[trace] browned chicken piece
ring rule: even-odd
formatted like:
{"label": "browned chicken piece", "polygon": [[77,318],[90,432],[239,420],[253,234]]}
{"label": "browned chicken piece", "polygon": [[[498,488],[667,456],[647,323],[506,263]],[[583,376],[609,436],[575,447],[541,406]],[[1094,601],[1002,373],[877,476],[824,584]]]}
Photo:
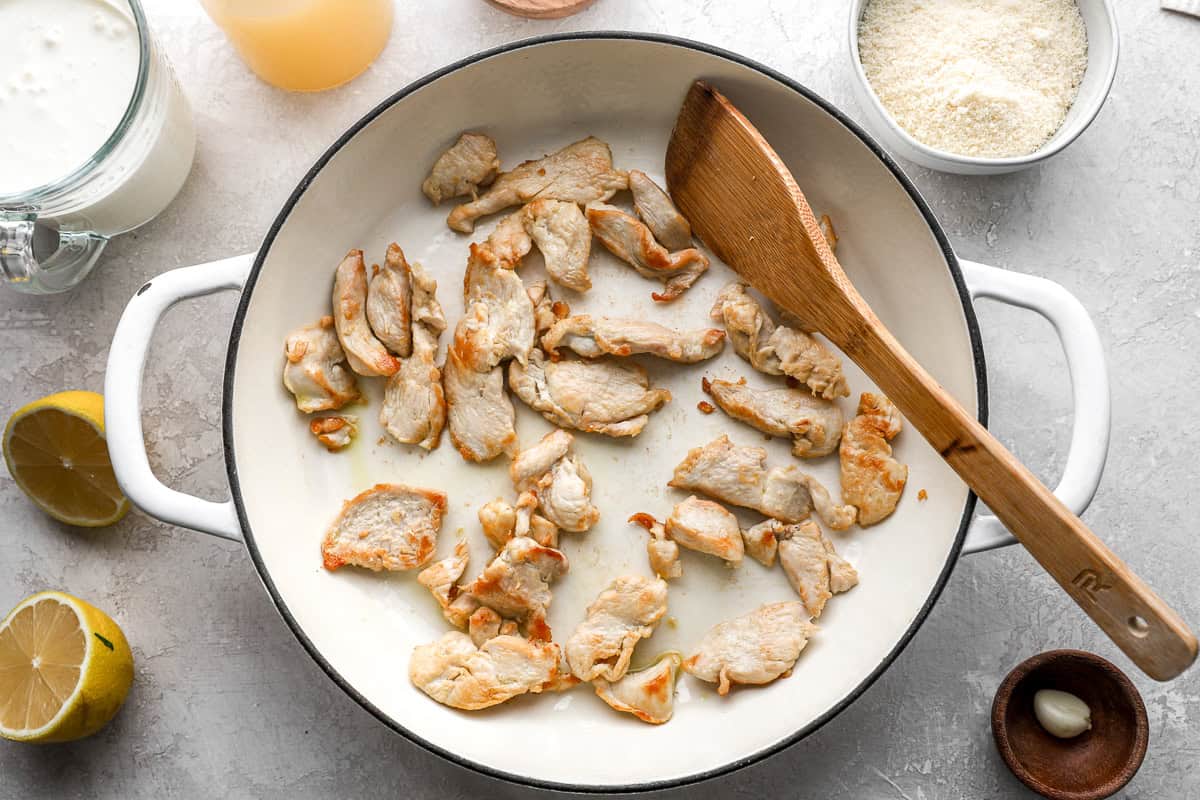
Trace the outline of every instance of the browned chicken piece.
{"label": "browned chicken piece", "polygon": [[435,642],[415,647],[409,663],[409,677],[413,684],[439,703],[464,710],[476,710],[496,705],[516,696],[528,693],[539,693],[552,687],[558,678],[561,653],[559,646],[551,642],[531,641],[515,635],[500,635],[486,640],[477,648],[469,635],[460,631],[451,631]]}
{"label": "browned chicken piece", "polygon": [[597,202],[586,206],[586,214],[593,233],[609,251],[632,266],[644,277],[664,282],[663,293],[652,293],[652,298],[659,302],[668,302],[677,298],[693,284],[709,268],[709,260],[700,250],[692,248],[670,253],[655,240],[649,228],[634,217],[615,207]]}
{"label": "browned chicken piece", "polygon": [[484,372],[510,358],[515,358],[524,363],[534,343],[535,335],[534,307],[519,276],[511,269],[494,266],[478,255],[491,252],[473,245],[465,276],[465,315],[456,328],[453,345],[462,359],[477,371]]}
{"label": "browned chicken piece", "polygon": [[854,522],[855,510],[852,506],[838,506],[833,503],[827,491],[816,479],[793,466],[766,468],[767,453],[762,447],[734,446],[727,436],[723,435],[707,445],[690,450],[685,460],[676,467],[670,486],[704,493],[725,502],[759,511],[766,516],[789,522],[798,522],[807,518],[814,508],[824,522],[834,530],[843,530]]}
{"label": "browned chicken piece", "polygon": [[841,410],[832,402],[795,388],[759,389],[750,387],[743,381],[735,382],[705,379],[702,383],[704,389],[727,415],[773,436],[792,438],[792,454],[801,458],[813,458],[825,456],[837,449],[844,420]]}
{"label": "browned chicken piece", "polygon": [[611,682],[619,681],[626,673],[636,644],[642,639],[649,637],[667,610],[667,584],[660,579],[654,580],[639,576],[622,576],[613,580],[588,607],[585,620],[575,629],[564,648],[571,671],[579,680],[590,681],[600,677]]}
{"label": "browned chicken piece", "polygon": [[310,431],[329,452],[338,452],[349,446],[358,433],[358,418],[353,415],[331,415],[314,419],[309,423]]}
{"label": "browned chicken piece", "polygon": [[414,569],[427,563],[433,555],[446,506],[446,495],[442,492],[396,484],[379,484],[343,503],[343,508],[329,529],[322,546],[324,568],[332,571],[348,564],[377,571],[386,570],[393,571]]}
{"label": "browned chicken piece", "polygon": [[490,564],[470,583],[462,589],[482,605],[493,609],[503,617],[524,622],[528,637],[539,640],[550,640],[550,630],[546,622],[546,615],[552,598],[549,583],[567,573],[569,567],[566,557],[558,550],[541,546],[529,537],[517,536],[507,542]]}
{"label": "browned chicken piece", "polygon": [[745,552],[760,563],[767,567],[773,566],[777,555],[778,541],[775,534],[776,527],[784,524],[772,519],[768,519],[742,531],[743,537]]}
{"label": "browned chicken piece", "polygon": [[615,710],[632,714],[642,721],[653,724],[661,724],[669,721],[673,714],[674,688],[677,674],[682,658],[678,653],[668,652],[660,656],[651,666],[636,672],[629,672],[615,683],[598,677],[593,683],[597,695]]}
{"label": "browned chicken piece", "polygon": [[465,572],[469,559],[469,550],[467,541],[460,534],[452,555],[434,562],[417,573],[417,581],[429,590],[452,625],[458,616],[455,612],[448,613],[452,603],[460,596],[461,590],[457,583]]}
{"label": "browned chicken piece", "polygon": [[495,550],[500,550],[513,537],[516,525],[517,512],[514,506],[501,498],[497,498],[487,503],[480,508],[477,515],[485,537]]}
{"label": "browned chicken piece", "polygon": [[367,290],[366,313],[372,332],[393,354],[406,359],[411,353],[412,343],[411,325],[412,287],[411,269],[399,244],[391,243],[387,248],[384,269],[375,264],[372,278]]}
{"label": "browned chicken piece", "polygon": [[814,619],[820,616],[826,603],[832,594],[846,591],[858,584],[858,575],[852,565],[837,554],[831,542],[825,537],[816,523],[810,520],[794,525],[777,524],[775,535],[778,540],[779,561],[790,583],[801,599],[810,616]]}
{"label": "browned chicken piece", "polygon": [[514,537],[526,536],[532,539],[542,546],[557,549],[559,526],[535,512],[539,509],[541,500],[535,491],[525,491],[519,495],[516,507],[516,523],[514,529]]}
{"label": "browned chicken piece", "polygon": [[515,536],[527,536],[544,547],[557,548],[558,528],[547,519],[535,513],[538,503],[537,495],[531,492],[522,493],[515,507],[499,497],[480,508],[478,515],[485,537],[496,551],[503,548],[505,544]]}
{"label": "browned chicken piece", "polygon": [[726,695],[732,684],[767,684],[791,670],[808,640],[816,630],[803,604],[798,600],[764,605],[750,613],[718,624],[707,632],[694,654],[683,662],[681,669],[704,681],[718,684],[718,694]]}
{"label": "browned chicken piece", "polygon": [[575,438],[566,431],[556,429],[542,438],[538,443],[521,451],[510,463],[509,475],[515,489],[520,492],[533,488],[555,463],[567,455]]}
{"label": "browned chicken piece", "polygon": [[898,410],[885,396],[864,392],[860,398],[856,417],[847,423],[843,432],[840,452],[842,495],[845,502],[857,508],[859,524],[865,526],[878,523],[893,513],[906,484],[909,469],[893,457],[890,442],[901,430],[902,420]]}
{"label": "browned chicken piece", "polygon": [[526,205],[522,211],[525,229],[544,257],[547,273],[556,283],[578,292],[585,292],[590,289],[589,260],[592,234],[587,220],[579,206],[573,202],[548,199],[538,199]]}
{"label": "browned chicken piece", "polygon": [[446,327],[445,318],[436,297],[437,283],[419,263],[411,266],[412,286],[412,351],[409,357],[402,359],[401,367],[387,382],[379,419],[389,434],[402,443],[417,444],[428,451],[438,447],[446,420],[446,404],[441,372],[435,363],[440,336]]}
{"label": "browned chicken piece", "polygon": [[585,361],[566,359],[550,361],[535,349],[526,367],[512,361],[509,368],[509,386],[519,398],[554,424],[583,431],[616,437],[637,436],[648,422],[648,415],[670,400],[670,391],[650,387],[646,372],[641,366],[603,359]]}
{"label": "browned chicken piece", "polygon": [[570,532],[583,532],[589,530],[600,518],[600,510],[591,503],[592,477],[584,464],[574,455],[567,455],[554,463],[550,470],[539,481],[536,492],[543,516],[557,527]]}
{"label": "browned chicken piece", "polygon": [[719,504],[692,496],[675,506],[665,525],[666,536],[683,547],[715,556],[737,566],[743,560],[744,548],[741,532],[736,516]]}
{"label": "browned chicken piece", "polygon": [[596,358],[603,355],[628,356],[636,354],[646,354],[681,363],[694,363],[712,358],[724,349],[725,332],[716,329],[674,330],[652,322],[641,320],[575,315],[557,321],[542,338],[541,342],[544,349],[553,356],[560,347],[569,349],[586,358]]}
{"label": "browned chicken piece", "polygon": [[555,527],[574,532],[587,531],[599,518],[599,510],[590,503],[592,480],[587,468],[569,452],[574,437],[565,431],[555,430],[545,436],[539,443],[520,452],[510,464],[510,477],[517,490],[532,497],[534,506],[541,509],[545,519]]}
{"label": "browned chicken piece", "polygon": [[468,634],[476,647],[482,647],[486,641],[501,635],[510,636],[519,635],[517,624],[511,620],[506,620],[489,607],[479,607],[475,612],[471,614],[467,622]]}
{"label": "browned chicken piece", "polygon": [[477,462],[487,461],[501,454],[514,452],[519,443],[515,429],[515,414],[511,401],[505,391],[503,367],[497,366],[486,372],[477,372],[460,361],[455,349],[450,347],[443,370],[443,386],[447,407],[447,421],[452,443],[465,459]]}
{"label": "browned chicken piece", "polygon": [[469,194],[475,200],[479,187],[490,185],[499,173],[500,165],[496,143],[489,137],[479,133],[466,132],[461,135],[455,144],[441,154],[434,164],[429,175],[422,184],[422,190],[434,205],[440,204],[443,200]]}
{"label": "browned chicken piece", "polygon": [[570,311],[569,306],[563,301],[554,301],[549,292],[546,280],[531,281],[527,286],[527,291],[535,310],[535,325],[536,337],[539,338],[547,332],[558,320],[567,317]]}
{"label": "browned chicken piece", "polygon": [[332,316],[324,316],[317,323],[292,331],[285,340],[285,363],[282,382],[294,396],[298,410],[304,413],[335,410],[359,399],[360,395],[354,374],[342,366],[346,358],[336,335]]}
{"label": "browned chicken piece", "polygon": [[734,350],[760,372],[773,375],[786,375],[806,385],[816,395],[831,401],[849,395],[849,389],[842,371],[841,360],[827,347],[808,333],[793,327],[777,326],[760,304],[747,291],[746,284],[732,283],[721,291],[711,313],[713,319],[722,321]]}
{"label": "browned chicken piece", "polygon": [[664,523],[645,513],[636,513],[629,518],[628,522],[642,526],[650,535],[647,545],[647,551],[650,568],[659,577],[665,580],[677,578],[682,575],[682,568],[679,562],[679,546],[667,537]]}
{"label": "browned chicken piece", "polygon": [[663,189],[643,172],[632,169],[629,173],[629,187],[631,191],[636,212],[652,233],[655,239],[668,250],[674,252],[689,248],[692,244],[692,231],[689,223],[678,210],[669,196]]}
{"label": "browned chicken piece", "polygon": [[351,250],[337,267],[332,298],[334,312],[333,317],[338,338],[350,366],[356,373],[366,376],[389,376],[399,369],[400,363],[373,334],[368,322],[365,309],[368,289],[366,270],[362,250]]}
{"label": "browned chicken piece", "polygon": [[595,200],[606,200],[618,191],[628,188],[627,173],[613,168],[611,150],[607,144],[593,137],[588,137],[540,159],[524,162],[511,171],[500,174],[487,192],[472,202],[455,207],[446,221],[451,229],[465,233],[473,232],[475,221],[484,216],[537,199],[561,200],[584,205]]}

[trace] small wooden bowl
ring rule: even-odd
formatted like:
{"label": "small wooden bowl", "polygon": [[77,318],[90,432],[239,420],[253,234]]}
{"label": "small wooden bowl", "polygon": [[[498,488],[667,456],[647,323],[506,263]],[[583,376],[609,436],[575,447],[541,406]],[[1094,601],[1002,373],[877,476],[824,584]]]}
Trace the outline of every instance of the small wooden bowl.
{"label": "small wooden bowl", "polygon": [[[1148,722],[1145,707],[1137,689],[1115,665],[1097,655],[1077,650],[1053,650],[1031,657],[1012,670],[997,690],[992,709],[992,729],[999,753],[1012,772],[1030,789],[1052,800],[1099,800],[1110,796],[1126,785],[1142,764],[1148,744]],[[1033,694],[1042,689],[1058,689],[1079,696],[1091,709],[1092,729],[1072,739],[1059,739],[1044,731],[1034,713]]]}
{"label": "small wooden bowl", "polygon": [[490,5],[513,15],[536,19],[553,19],[565,17],[581,11],[593,4],[596,0],[486,0]]}

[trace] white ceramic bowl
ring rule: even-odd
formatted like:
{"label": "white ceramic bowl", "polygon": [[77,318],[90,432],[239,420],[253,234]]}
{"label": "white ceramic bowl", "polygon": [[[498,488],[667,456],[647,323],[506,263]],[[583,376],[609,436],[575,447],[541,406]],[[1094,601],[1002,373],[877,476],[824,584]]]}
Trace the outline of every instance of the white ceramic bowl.
{"label": "white ceramic bowl", "polygon": [[986,175],[1018,171],[1043,162],[1067,147],[1091,124],[1108,96],[1117,69],[1119,38],[1115,13],[1109,0],[1076,0],[1086,27],[1088,45],[1088,64],[1075,101],[1058,131],[1037,151],[1023,156],[999,158],[970,157],[941,150],[919,142],[901,127],[884,107],[865,74],[858,47],[858,30],[863,11],[869,0],[854,0],[849,7],[848,41],[854,79],[853,86],[866,126],[892,153],[913,162],[938,171],[971,175]]}

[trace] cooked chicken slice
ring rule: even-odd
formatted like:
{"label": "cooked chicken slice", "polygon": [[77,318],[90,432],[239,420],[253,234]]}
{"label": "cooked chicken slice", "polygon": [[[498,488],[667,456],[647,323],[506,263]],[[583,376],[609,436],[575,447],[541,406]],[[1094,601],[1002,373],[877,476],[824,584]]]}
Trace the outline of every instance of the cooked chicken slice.
{"label": "cooked chicken slice", "polygon": [[[820,616],[826,603],[832,594],[848,590],[858,583],[857,571],[836,553],[832,544],[823,534],[815,522],[807,521],[794,525],[779,524],[775,531],[778,542],[779,560],[790,583],[800,597],[810,616],[814,619]],[[833,579],[835,572],[837,576],[836,588]]]}
{"label": "cooked chicken slice", "polygon": [[827,455],[837,448],[844,420],[841,410],[831,402],[794,388],[758,389],[750,387],[743,381],[735,382],[703,379],[702,386],[720,408],[731,417],[771,435],[792,438],[792,454],[801,458],[813,458]]}
{"label": "cooked chicken slice", "polygon": [[888,517],[895,509],[907,481],[908,468],[893,457],[890,442],[901,430],[902,420],[898,410],[886,397],[864,392],[860,398],[856,417],[845,426],[840,452],[842,493],[843,501],[858,508],[858,522],[864,526],[874,524]]}
{"label": "cooked chicken slice", "polygon": [[472,233],[476,219],[515,205],[523,204],[535,199],[549,199],[573,202],[582,205],[597,200],[605,200],[628,186],[627,173],[613,169],[611,150],[607,144],[593,137],[588,137],[541,159],[524,162],[511,171],[499,175],[487,192],[472,202],[455,207],[446,221],[451,229],[465,233]]}
{"label": "cooked chicken slice", "polygon": [[514,361],[509,368],[509,386],[517,396],[553,423],[565,427],[617,437],[638,435],[648,422],[648,415],[670,400],[670,392],[664,389],[651,389],[645,370],[639,365],[606,360],[585,361],[564,359],[556,362],[549,360],[538,350],[534,350],[526,367]]}
{"label": "cooked chicken slice", "polygon": [[329,452],[337,452],[349,446],[358,433],[358,418],[353,415],[331,415],[314,419],[309,423],[310,431]]}
{"label": "cooked chicken slice", "polygon": [[551,632],[545,622],[546,614],[552,598],[548,583],[568,572],[567,558],[558,550],[541,546],[529,537],[517,536],[507,542],[490,564],[470,583],[463,587],[463,591],[504,617],[524,622],[531,638],[548,640]]}
{"label": "cooked chicken slice", "polygon": [[550,470],[539,480],[536,494],[545,518],[559,528],[571,532],[581,532],[589,530],[600,518],[600,510],[591,503],[592,478],[585,465],[573,455],[567,455],[554,463]]}
{"label": "cooked chicken slice", "polygon": [[743,561],[744,545],[736,516],[719,504],[692,496],[675,506],[665,525],[666,536],[683,547],[716,556],[735,565]]}
{"label": "cooked chicken slice", "polygon": [[551,298],[546,281],[539,280],[527,284],[527,292],[535,309],[535,324],[536,338],[540,338],[559,320],[569,316],[569,307],[565,302],[555,301]]}
{"label": "cooked chicken slice", "polygon": [[409,665],[409,676],[412,683],[439,703],[464,710],[475,710],[490,707],[524,693],[539,693],[554,684],[559,672],[560,648],[552,642],[537,642],[511,635],[499,635],[485,641],[478,649],[469,636],[459,631],[451,631],[435,642],[414,648]]}
{"label": "cooked chicken slice", "polygon": [[[457,583],[465,572],[469,559],[469,550],[467,540],[461,536],[461,532],[452,555],[434,562],[417,573],[417,581],[429,590],[445,614],[453,602],[462,593]],[[447,618],[453,622],[455,614],[447,614]]]}
{"label": "cooked chicken slice", "polygon": [[702,680],[718,684],[718,694],[726,695],[732,684],[767,684],[792,669],[809,638],[816,631],[803,604],[797,600],[764,605],[750,613],[718,624],[707,632],[694,654],[682,663],[683,670]]}
{"label": "cooked chicken slice", "polygon": [[446,505],[446,495],[442,492],[396,484],[378,484],[343,503],[343,508],[327,532],[322,547],[324,567],[331,571],[348,564],[374,570],[407,570],[423,566],[433,556]]}
{"label": "cooked chicken slice", "polygon": [[768,519],[742,531],[745,552],[765,566],[770,568],[774,563],[777,555],[778,541],[775,534],[777,526],[784,524],[772,519]]}
{"label": "cooked chicken slice", "polygon": [[857,519],[857,508],[852,505],[837,505],[832,499],[827,489],[812,475],[795,470],[795,475],[799,481],[809,493],[813,508],[821,521],[834,530],[840,531],[849,528]]}
{"label": "cooked chicken slice", "polygon": [[692,231],[689,223],[678,210],[669,196],[659,185],[643,172],[636,170],[629,170],[629,187],[631,191],[636,212],[652,233],[654,237],[663,247],[672,252],[686,249],[692,245]]}
{"label": "cooked chicken slice", "polygon": [[435,362],[440,334],[446,329],[446,321],[436,297],[437,283],[419,263],[411,266],[412,286],[412,351],[409,357],[402,359],[400,370],[388,379],[380,412],[380,422],[389,433],[400,442],[419,445],[428,451],[438,446],[446,420],[446,403],[441,373]]}
{"label": "cooked chicken slice", "polygon": [[849,395],[849,389],[842,371],[840,359],[827,347],[808,333],[792,327],[777,326],[760,304],[746,292],[746,284],[732,283],[721,291],[711,313],[713,319],[722,321],[735,351],[759,371],[774,375],[787,375],[809,387],[813,394],[831,400]]}
{"label": "cooked chicken slice", "polygon": [[701,329],[686,331],[673,330],[652,322],[633,319],[619,319],[586,315],[576,315],[557,321],[541,339],[543,349],[555,356],[559,347],[565,347],[586,358],[595,358],[605,354],[624,356],[636,354],[648,354],[680,363],[694,363],[714,357],[724,349],[725,332],[715,329]]}
{"label": "cooked chicken slice", "polygon": [[460,592],[443,611],[443,616],[454,626],[461,629],[467,629],[471,615],[480,608],[479,602],[469,595],[462,593],[459,586]]}
{"label": "cooked chicken slice", "polygon": [[615,207],[595,201],[586,207],[586,214],[593,233],[610,252],[631,265],[644,277],[662,281],[665,285],[662,293],[652,293],[652,298],[660,303],[676,299],[694,283],[709,267],[709,259],[698,249],[690,248],[671,253],[655,240],[649,228],[634,217]]}
{"label": "cooked chicken slice", "polygon": [[351,250],[336,269],[333,293],[334,322],[338,338],[350,367],[361,376],[390,376],[399,369],[400,363],[373,334],[369,325],[365,310],[368,288],[366,272],[362,250]]}
{"label": "cooked chicken slice", "polygon": [[452,443],[465,459],[478,462],[488,461],[503,453],[513,452],[518,443],[515,427],[515,414],[511,401],[505,391],[503,367],[497,366],[485,372],[477,372],[460,360],[455,347],[448,350],[443,372],[443,385],[447,407],[447,421]]}
{"label": "cooked chicken slice", "polygon": [[332,316],[325,316],[315,324],[300,328],[289,334],[285,342],[285,363],[282,382],[294,396],[298,410],[304,413],[335,410],[359,399],[360,395],[354,374],[341,366],[346,358],[334,329],[334,322]]}
{"label": "cooked chicken slice", "polygon": [[497,550],[501,549],[513,536],[516,525],[517,511],[511,504],[500,497],[487,503],[478,510],[478,518],[487,541]]}
{"label": "cooked chicken slice", "polygon": [[445,199],[466,195],[477,198],[478,187],[489,185],[499,173],[500,163],[495,142],[488,135],[466,132],[461,135],[455,144],[441,154],[434,164],[429,175],[422,184],[422,191],[436,205]]}
{"label": "cooked chicken slice", "polygon": [[541,546],[556,549],[558,548],[558,526],[544,517],[536,513],[539,507],[540,499],[537,493],[533,491],[525,491],[519,495],[516,507],[516,517],[514,529],[514,536],[518,537],[525,536],[531,538]]}
{"label": "cooked chicken slice", "polygon": [[599,677],[593,682],[596,694],[615,710],[634,714],[638,719],[653,724],[661,724],[668,721],[673,713],[674,690],[676,675],[682,660],[678,653],[668,652],[660,656],[651,666],[636,672],[630,672],[616,682],[611,682]]}
{"label": "cooked chicken slice", "polygon": [[475,646],[480,647],[487,641],[500,635],[500,630],[505,621],[502,617],[493,610],[481,605],[469,618],[467,624],[468,635]]}
{"label": "cooked chicken slice", "polygon": [[544,257],[547,272],[555,282],[575,291],[585,292],[592,287],[588,269],[591,243],[591,230],[586,218],[576,203],[549,199],[537,199],[525,206],[523,210],[525,229]]}
{"label": "cooked chicken slice", "polygon": [[679,560],[679,546],[667,537],[664,524],[647,513],[636,513],[629,518],[628,522],[640,525],[650,533],[647,545],[647,551],[650,568],[657,576],[666,580],[681,577],[682,569]]}
{"label": "cooked chicken slice", "polygon": [[456,328],[453,345],[465,362],[478,372],[484,372],[510,358],[515,358],[524,363],[535,341],[535,324],[534,307],[519,276],[511,269],[489,266],[487,262],[476,257],[480,253],[487,252],[472,245],[472,257],[469,261],[465,277],[465,315]]}
{"label": "cooked chicken slice", "polygon": [[590,681],[599,678],[616,682],[626,674],[634,648],[639,641],[650,636],[667,609],[667,585],[663,580],[634,576],[623,576],[613,579],[588,607],[585,620],[575,629],[565,646],[566,657],[572,673],[581,680]]}
{"label": "cooked chicken slice", "polygon": [[511,462],[509,472],[514,487],[519,493],[537,485],[539,479],[547,473],[555,463],[567,455],[575,438],[566,431],[556,429],[542,438],[538,443],[521,451]]}
{"label": "cooked chicken slice", "polygon": [[411,269],[399,244],[391,243],[387,248],[384,267],[381,271],[377,264],[367,291],[366,313],[372,332],[392,353],[403,358],[411,355],[412,341],[411,322],[412,288]]}
{"label": "cooked chicken slice", "polygon": [[723,435],[707,445],[690,450],[686,458],[676,468],[670,486],[704,493],[729,503],[756,510],[770,517],[793,523],[806,519],[814,508],[825,523],[835,530],[843,530],[854,522],[854,507],[834,505],[827,491],[815,478],[802,472],[793,465],[768,469],[766,465],[767,452],[760,447],[734,446],[727,436]]}

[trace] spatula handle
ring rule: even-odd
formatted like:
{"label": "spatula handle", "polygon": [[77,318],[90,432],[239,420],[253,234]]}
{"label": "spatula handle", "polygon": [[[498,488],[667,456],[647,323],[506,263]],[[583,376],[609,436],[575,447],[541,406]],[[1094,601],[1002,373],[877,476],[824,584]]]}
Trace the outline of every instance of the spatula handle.
{"label": "spatula handle", "polygon": [[838,343],[849,358],[862,368],[1047,571],[1132,661],[1151,677],[1164,682],[1182,673],[1197,657],[1197,639],[1182,620],[1075,515],[917,363],[877,319]]}

